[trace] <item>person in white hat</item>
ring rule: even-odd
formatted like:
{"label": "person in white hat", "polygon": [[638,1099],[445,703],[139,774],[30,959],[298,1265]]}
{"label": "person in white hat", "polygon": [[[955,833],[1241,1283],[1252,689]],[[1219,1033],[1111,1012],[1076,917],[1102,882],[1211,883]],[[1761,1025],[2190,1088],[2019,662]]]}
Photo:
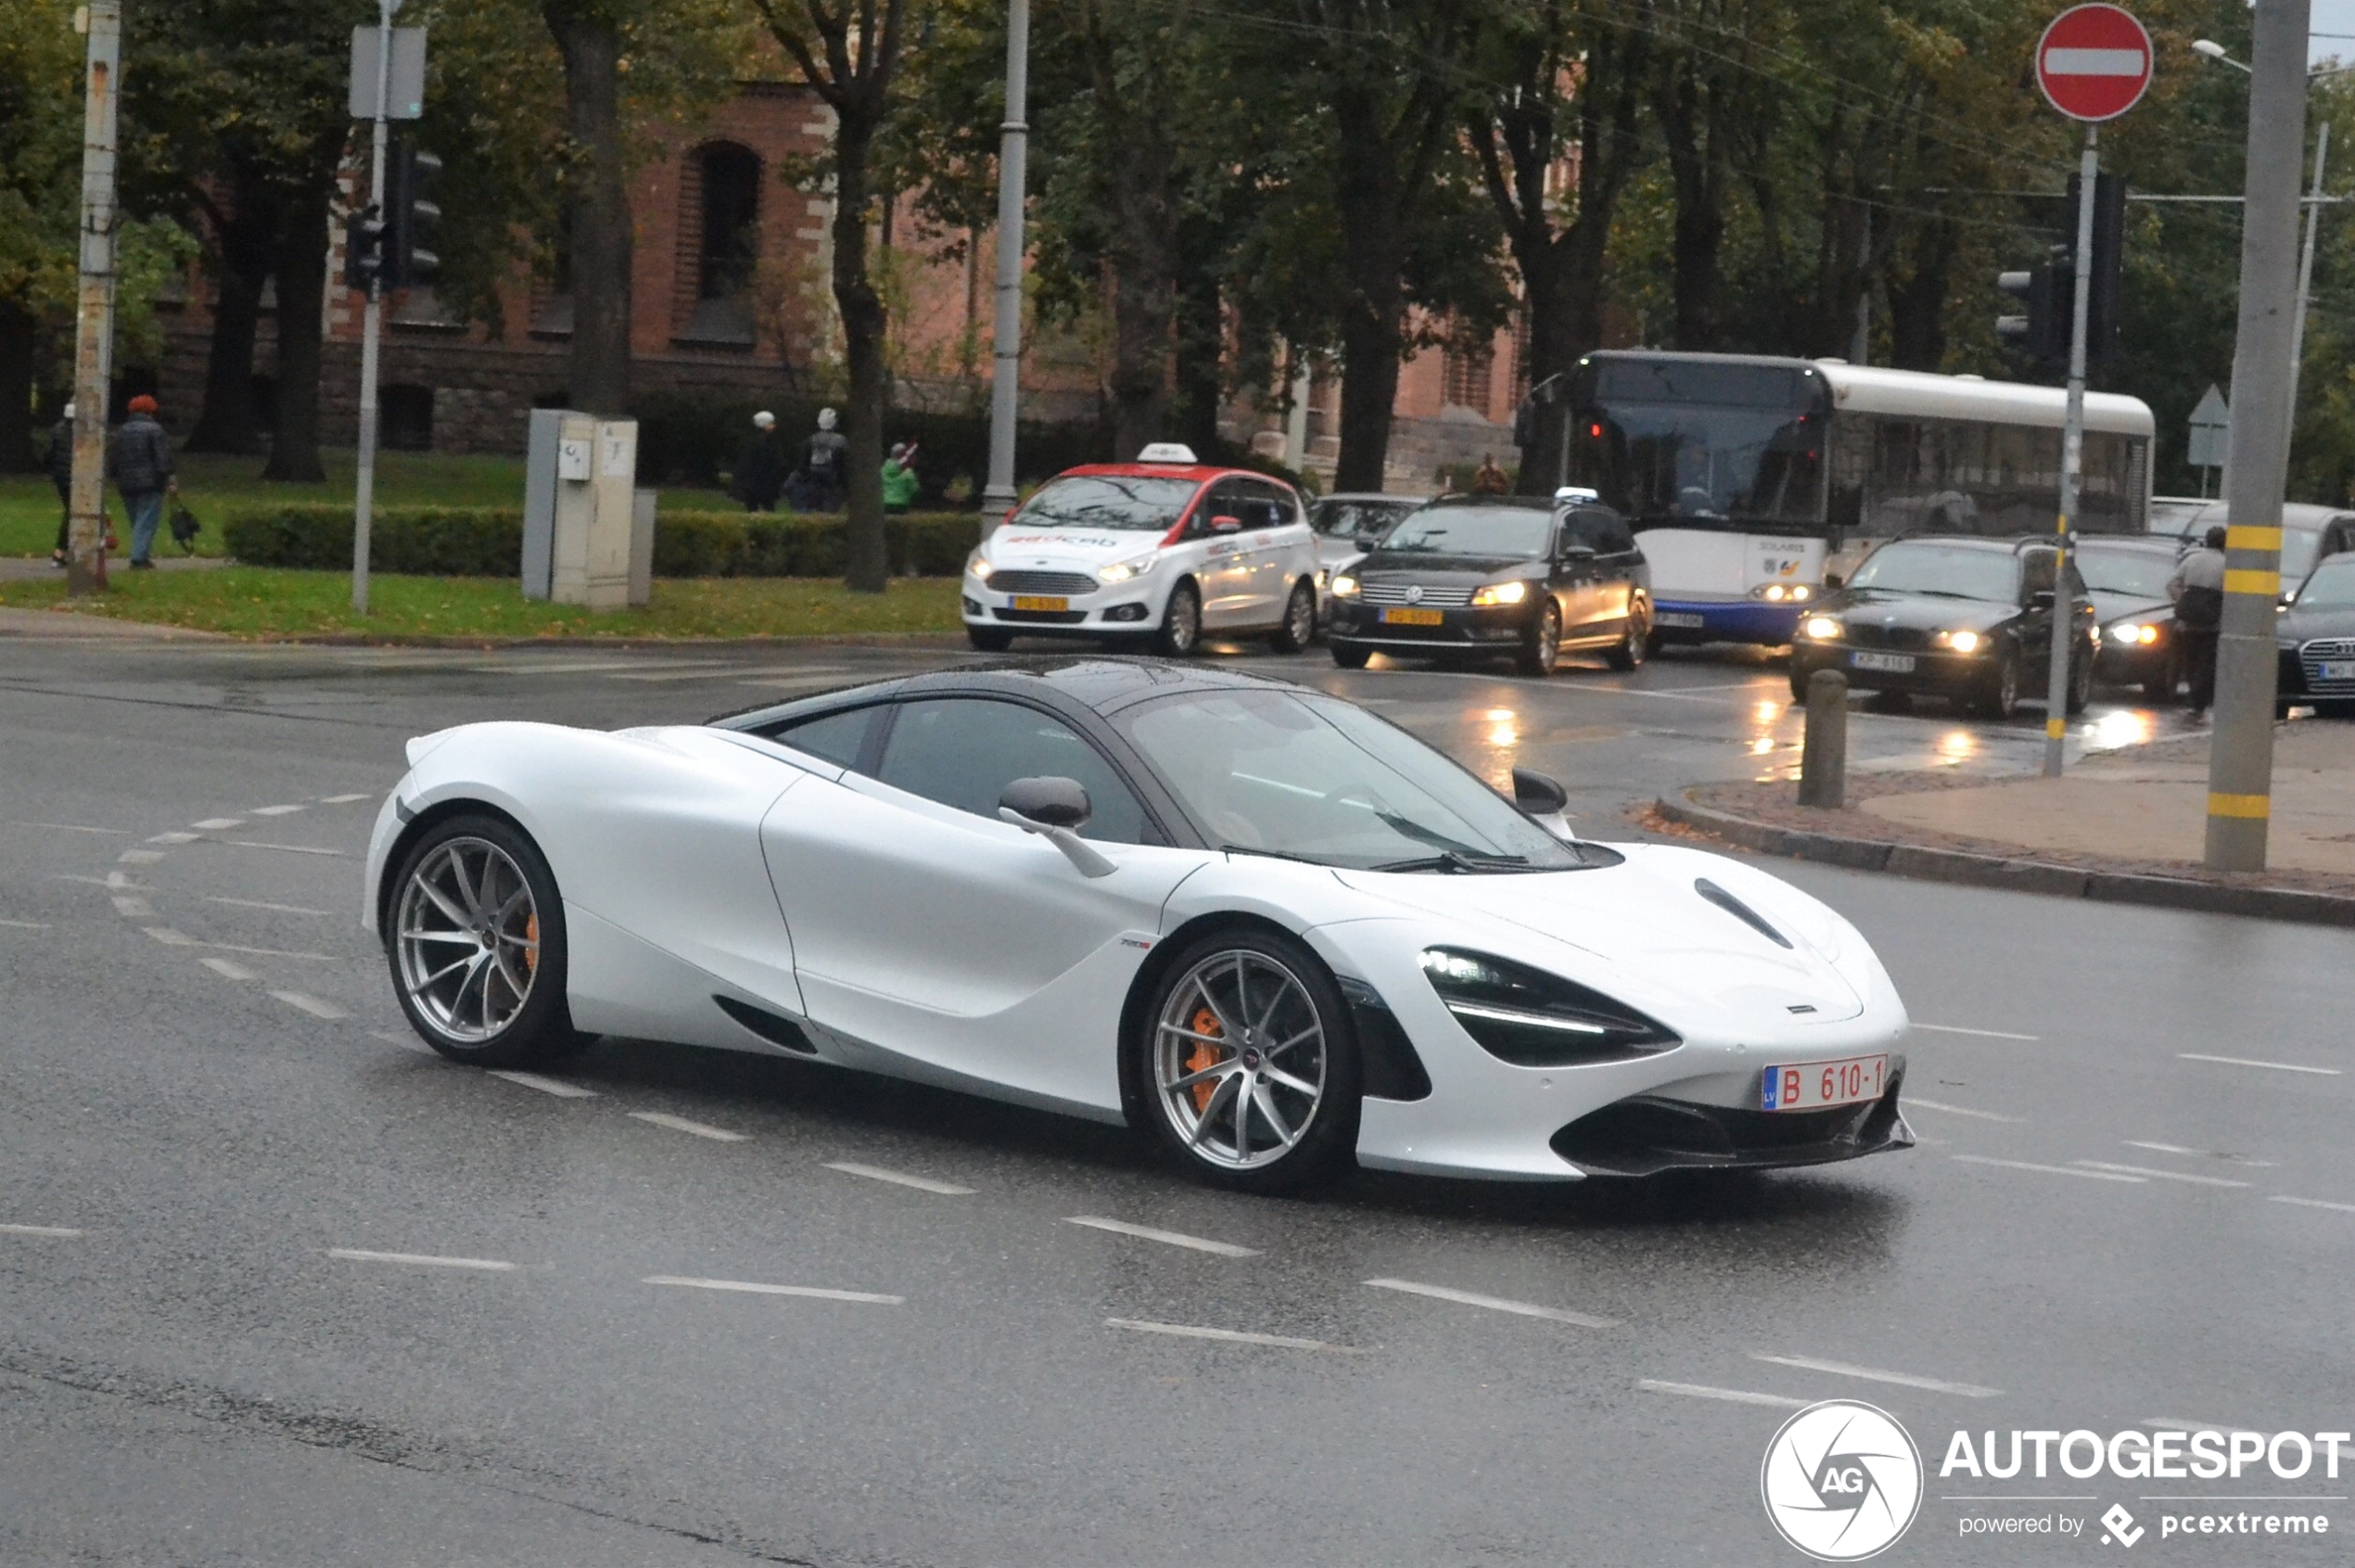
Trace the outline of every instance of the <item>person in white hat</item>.
{"label": "person in white hat", "polygon": [[806,444],[800,473],[811,510],[834,513],[843,508],[847,479],[847,440],[836,427],[839,419],[835,410],[828,406],[818,411],[817,428]]}
{"label": "person in white hat", "polygon": [[741,451],[733,472],[731,493],[751,512],[774,512],[785,480],[785,457],[775,432],[776,420],[772,413],[763,410],[753,414],[754,431]]}

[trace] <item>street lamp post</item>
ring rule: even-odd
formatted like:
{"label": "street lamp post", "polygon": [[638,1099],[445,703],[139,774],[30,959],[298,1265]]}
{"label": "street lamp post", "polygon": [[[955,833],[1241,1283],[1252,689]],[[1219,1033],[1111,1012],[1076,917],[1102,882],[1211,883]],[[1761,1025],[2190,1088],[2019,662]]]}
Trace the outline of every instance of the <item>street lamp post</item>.
{"label": "street lamp post", "polygon": [[1019,396],[1026,138],[1026,77],[1029,23],[1029,0],[1009,0],[1004,118],[1001,126],[989,465],[983,498],[985,513],[999,513],[1016,504],[1015,453]]}
{"label": "street lamp post", "polygon": [[108,426],[116,252],[116,179],[121,0],[94,0],[82,10],[86,36],[86,86],[75,360],[75,413],[70,510],[68,593],[77,597],[105,591],[104,468]]}

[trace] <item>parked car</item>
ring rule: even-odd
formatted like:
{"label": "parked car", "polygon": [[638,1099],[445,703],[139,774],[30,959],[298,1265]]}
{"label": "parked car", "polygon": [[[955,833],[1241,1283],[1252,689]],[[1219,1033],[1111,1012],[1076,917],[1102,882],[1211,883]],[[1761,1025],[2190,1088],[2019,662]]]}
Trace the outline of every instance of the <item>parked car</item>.
{"label": "parked car", "polygon": [[1330,579],[1339,568],[1374,548],[1400,520],[1430,501],[1431,497],[1397,494],[1350,492],[1323,496],[1308,504],[1308,526],[1316,535],[1319,567],[1318,578],[1320,618],[1330,612]]}
{"label": "parked car", "polygon": [[2092,597],[2100,631],[2100,650],[2093,670],[2096,683],[2138,686],[2153,703],[2172,703],[2183,669],[2169,583],[2176,567],[2178,550],[2170,540],[2142,537],[2089,536],[2081,540],[2074,560]]}
{"label": "parked car", "polygon": [[1199,464],[1189,447],[1154,442],[1133,463],[1080,466],[1050,480],[1005,519],[968,558],[961,586],[962,619],[974,648],[1002,652],[1017,635],[1144,643],[1173,657],[1191,655],[1204,637],[1266,636],[1280,651],[1298,651],[1312,641],[1316,627],[1318,555],[1300,497],[1289,484],[1264,475]]}
{"label": "parked car", "polygon": [[2285,712],[2292,705],[2310,703],[2321,717],[2355,717],[2355,553],[2323,557],[2285,599],[2277,621],[2277,708]]}
{"label": "parked car", "polygon": [[[2048,535],[2009,540],[1966,536],[1921,536],[1883,543],[1801,623],[1790,658],[1790,687],[1795,699],[1803,700],[1809,678],[1818,669],[1838,669],[1855,689],[1941,696],[1990,717],[2008,718],[2024,697],[2035,701],[2044,692],[2055,618],[2056,552]],[[2080,712],[2089,699],[2096,639],[2096,612],[2073,563],[2068,570],[2071,631],[2080,645],[2070,661],[2068,711]]]}
{"label": "parked car", "polygon": [[[2280,577],[2285,583],[2301,580],[2323,556],[2355,550],[2355,512],[2310,504],[2286,503],[2283,507]],[[2228,526],[2227,507],[2221,499],[2154,497],[2151,503],[2150,532],[2169,538],[2180,552],[2200,540],[2210,527]]]}
{"label": "parked car", "polygon": [[1511,657],[1523,674],[1549,675],[1566,649],[1599,649],[1615,669],[1631,670],[1641,664],[1650,626],[1648,572],[1632,532],[1617,512],[1590,501],[1467,495],[1442,497],[1400,522],[1375,551],[1332,580],[1329,640],[1335,663],[1362,669],[1372,653],[1454,661]]}

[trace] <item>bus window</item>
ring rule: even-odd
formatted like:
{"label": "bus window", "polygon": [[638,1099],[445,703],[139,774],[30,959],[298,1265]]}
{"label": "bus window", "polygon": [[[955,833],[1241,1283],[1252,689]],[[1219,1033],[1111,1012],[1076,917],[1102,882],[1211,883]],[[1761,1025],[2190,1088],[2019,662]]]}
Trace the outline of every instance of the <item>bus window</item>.
{"label": "bus window", "polygon": [[1823,447],[1828,432],[1820,387],[1795,367],[1701,363],[1612,361],[1598,364],[1573,416],[1572,479],[1598,491],[1601,500],[1643,525],[1668,522],[1699,527],[1768,524],[1819,526],[1823,508]]}

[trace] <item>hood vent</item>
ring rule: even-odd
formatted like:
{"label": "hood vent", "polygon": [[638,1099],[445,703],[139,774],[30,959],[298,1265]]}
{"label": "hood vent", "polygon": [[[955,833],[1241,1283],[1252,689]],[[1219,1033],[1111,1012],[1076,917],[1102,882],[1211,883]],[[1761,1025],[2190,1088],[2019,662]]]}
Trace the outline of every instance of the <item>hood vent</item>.
{"label": "hood vent", "polygon": [[1695,881],[1695,890],[1701,898],[1722,909],[1786,950],[1793,949],[1793,943],[1757,912],[1732,894],[1709,879],[1701,878]]}

